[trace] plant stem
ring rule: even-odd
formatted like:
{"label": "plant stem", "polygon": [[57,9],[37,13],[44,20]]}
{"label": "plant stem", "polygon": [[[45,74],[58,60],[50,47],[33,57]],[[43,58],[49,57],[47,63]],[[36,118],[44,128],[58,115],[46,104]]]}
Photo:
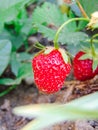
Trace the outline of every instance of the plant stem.
{"label": "plant stem", "polygon": [[[98,43],[98,40],[97,39],[93,39],[93,43]],[[91,39],[88,39],[84,42],[91,42]]]}
{"label": "plant stem", "polygon": [[91,37],[91,43],[93,43],[94,38],[98,37],[98,33],[94,35]]}
{"label": "plant stem", "polygon": [[96,55],[95,50],[94,44],[91,42],[91,48],[93,57],[94,56]]}
{"label": "plant stem", "polygon": [[45,49],[45,46],[41,44],[38,42],[37,43],[36,41],[35,46],[40,48],[41,49]]}
{"label": "plant stem", "polygon": [[9,92],[17,87],[18,86],[14,85],[12,86],[0,93],[0,97],[1,97],[9,93]]}
{"label": "plant stem", "polygon": [[80,0],[76,0],[77,3],[83,16],[85,18],[89,18],[82,6],[79,1]]}
{"label": "plant stem", "polygon": [[74,18],[70,19],[62,24],[58,30],[57,31],[55,35],[54,39],[53,43],[54,41],[54,46],[57,50],[59,47],[58,42],[59,34],[64,27],[68,24],[74,21],[89,21],[89,19],[87,18]]}
{"label": "plant stem", "polygon": [[43,49],[46,47],[38,42],[36,42],[36,43],[31,45],[26,51],[27,52],[31,51],[34,47],[35,47],[42,50]]}

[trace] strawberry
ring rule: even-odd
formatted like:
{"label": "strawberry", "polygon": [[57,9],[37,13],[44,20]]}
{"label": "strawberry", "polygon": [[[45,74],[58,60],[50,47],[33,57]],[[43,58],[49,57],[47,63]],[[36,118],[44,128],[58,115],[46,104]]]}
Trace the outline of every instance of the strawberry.
{"label": "strawberry", "polygon": [[86,59],[81,60],[80,58],[85,54],[87,54],[85,52],[81,51],[79,51],[74,58],[73,63],[74,73],[74,77],[75,75],[76,79],[83,81],[91,79],[97,74],[98,74],[98,67],[93,71],[92,67],[93,63],[93,60],[88,58]]}
{"label": "strawberry", "polygon": [[[58,50],[60,49],[56,49],[52,48],[48,53],[47,55],[45,52],[42,52],[38,54],[38,55],[33,58],[32,62],[32,66],[34,74],[34,79],[37,86],[39,90],[47,94],[55,93],[55,92],[59,91],[62,87],[64,83],[65,78],[67,77],[70,72],[71,68],[71,65],[69,63],[65,63],[65,62],[61,53],[62,52]],[[48,49],[49,51],[49,48]]]}

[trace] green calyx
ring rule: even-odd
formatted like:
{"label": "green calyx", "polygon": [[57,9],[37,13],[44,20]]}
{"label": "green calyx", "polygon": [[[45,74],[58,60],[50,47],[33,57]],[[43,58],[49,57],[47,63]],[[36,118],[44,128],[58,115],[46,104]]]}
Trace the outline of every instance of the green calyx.
{"label": "green calyx", "polygon": [[85,48],[82,50],[85,54],[78,59],[83,60],[89,59],[93,61],[92,68],[93,71],[95,71],[98,66],[98,52],[97,54],[98,50],[95,49],[94,44],[92,47],[92,44],[90,48],[83,47]]}
{"label": "green calyx", "polygon": [[55,48],[51,46],[47,46],[45,49],[44,54],[48,54],[55,49]]}
{"label": "green calyx", "polygon": [[70,63],[70,61],[69,57],[66,52],[63,48],[56,49],[53,47],[50,46],[46,47],[46,48],[44,52],[44,54],[48,54],[52,51],[54,50],[58,50],[60,52],[65,63]]}
{"label": "green calyx", "polygon": [[67,55],[65,50],[61,48],[58,49],[61,54],[63,59],[65,63],[70,63],[70,59],[69,59],[68,55]]}
{"label": "green calyx", "polygon": [[94,41],[97,40],[94,38],[98,37],[98,34],[96,34],[92,36],[90,40],[90,48],[86,48],[86,47],[83,48],[83,52],[84,52],[86,53],[82,56],[81,56],[80,60],[90,59],[94,61],[93,62],[92,68],[94,72],[98,66],[98,49],[96,49],[94,45]]}
{"label": "green calyx", "polygon": [[42,50],[45,49],[45,46],[38,42],[36,42],[34,46],[37,48]]}

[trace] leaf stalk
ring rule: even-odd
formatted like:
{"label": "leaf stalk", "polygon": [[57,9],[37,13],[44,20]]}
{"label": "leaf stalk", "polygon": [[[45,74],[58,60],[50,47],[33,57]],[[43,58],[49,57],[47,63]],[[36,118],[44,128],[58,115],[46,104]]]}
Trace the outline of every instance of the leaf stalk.
{"label": "leaf stalk", "polygon": [[62,29],[68,24],[74,21],[89,21],[89,19],[87,18],[71,18],[73,19],[68,19],[70,20],[66,21],[60,26],[55,35],[54,39],[53,43],[54,41],[54,46],[57,50],[59,48],[58,41],[59,35]]}

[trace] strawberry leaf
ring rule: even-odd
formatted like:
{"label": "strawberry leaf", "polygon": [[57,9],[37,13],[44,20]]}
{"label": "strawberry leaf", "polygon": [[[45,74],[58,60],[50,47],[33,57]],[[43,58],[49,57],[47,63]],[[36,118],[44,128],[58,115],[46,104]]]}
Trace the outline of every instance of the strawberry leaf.
{"label": "strawberry leaf", "polygon": [[[32,16],[33,21],[33,25],[37,27],[38,28],[38,32],[42,33],[44,36],[45,37],[49,39],[47,40],[54,40],[54,35],[55,37],[56,32],[61,25],[66,21],[69,20],[69,19],[66,14],[62,14],[60,10],[55,4],[50,4],[52,3],[45,2],[41,7],[37,7],[34,11],[34,12]],[[80,44],[80,42],[85,40],[88,36],[85,33],[81,32],[77,32],[75,31],[79,28],[76,26],[76,22],[73,22],[69,23],[69,24],[65,26],[60,34],[59,38],[59,42],[63,44],[76,44],[74,45]]]}
{"label": "strawberry leaf", "polygon": [[48,37],[48,40],[53,40],[55,35],[56,31],[47,27],[43,25],[39,24],[38,27],[38,31],[43,34],[47,39]]}
{"label": "strawberry leaf", "polygon": [[1,78],[0,80],[0,84],[3,85],[16,85],[20,84],[20,79],[14,80],[10,78]]}
{"label": "strawberry leaf", "polygon": [[6,78],[1,78],[0,80],[0,84],[5,85],[19,85],[23,79],[25,79],[27,77],[32,76],[32,81],[33,79],[33,77],[32,68],[30,63],[24,63],[22,64],[21,65],[21,66],[18,71],[18,73],[16,79],[12,80],[14,79]]}
{"label": "strawberry leaf", "polygon": [[46,2],[40,7],[38,6],[34,11],[33,16],[32,14],[33,22],[33,23],[40,24],[46,23],[46,24],[55,26],[56,27],[60,26],[62,23],[63,20],[64,22],[63,16],[60,11],[55,4],[51,4],[51,3]]}
{"label": "strawberry leaf", "polygon": [[[52,125],[59,122],[64,121],[70,120],[85,119],[97,119],[98,117],[98,99],[98,92],[91,94],[80,98],[70,102],[66,104],[61,105],[59,104],[41,104],[22,106],[14,108],[13,112],[17,115],[21,115],[20,116],[32,118],[37,117],[37,118],[26,125],[22,130],[39,130],[44,128],[50,125]],[[82,103],[82,107],[81,105]],[[47,120],[48,118],[48,122]]]}
{"label": "strawberry leaf", "polygon": [[[27,1],[23,0],[14,0],[10,2],[10,0],[0,0],[0,31],[3,29],[4,23],[8,22],[12,20],[16,17],[18,13],[21,8],[23,8],[25,7],[23,6],[32,0],[25,0]],[[31,1],[34,2],[36,0]]]}
{"label": "strawberry leaf", "polygon": [[3,73],[7,66],[9,62],[10,58],[11,50],[12,46],[10,41],[8,40],[0,40],[0,75]]}
{"label": "strawberry leaf", "polygon": [[77,45],[80,44],[83,40],[84,42],[87,37],[88,39],[88,35],[82,32],[70,32],[68,33],[61,33],[59,38],[59,42],[63,43],[61,44],[66,44],[64,43],[69,44]]}
{"label": "strawberry leaf", "polygon": [[22,62],[25,62],[27,60],[31,60],[31,59],[33,56],[25,52],[19,53],[13,52],[11,55],[11,69],[13,73],[17,76],[20,66],[21,68]]}

